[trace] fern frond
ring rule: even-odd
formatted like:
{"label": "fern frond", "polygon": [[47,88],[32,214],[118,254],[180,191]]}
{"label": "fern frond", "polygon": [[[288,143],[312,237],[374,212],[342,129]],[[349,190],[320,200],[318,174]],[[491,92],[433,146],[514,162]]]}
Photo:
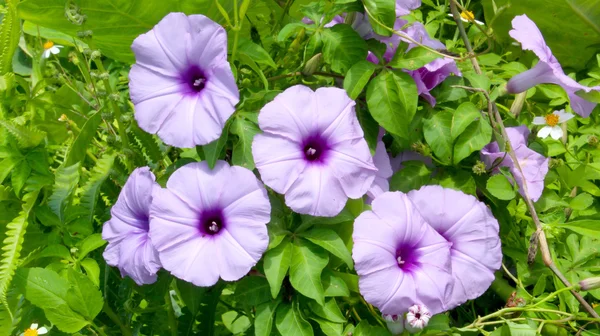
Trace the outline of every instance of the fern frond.
{"label": "fern frond", "polygon": [[154,163],[158,163],[163,157],[162,153],[154,137],[142,130],[136,125],[132,124],[131,128],[133,137],[138,145],[142,149],[144,154]]}
{"label": "fern frond", "polygon": [[0,263],[0,301],[12,317],[6,295],[8,289],[18,265],[21,250],[28,222],[29,215],[39,194],[39,190],[27,194],[22,198],[25,202],[22,207],[22,210],[17,217],[7,224],[6,238],[4,239],[2,247],[2,253]]}
{"label": "fern frond", "polygon": [[65,210],[71,199],[80,177],[79,170],[79,163],[67,167],[62,166],[57,169],[55,175],[55,182],[52,195],[48,198],[48,205],[58,217],[60,221],[64,223],[65,217]]}
{"label": "fern frond", "polygon": [[4,120],[0,120],[0,126],[3,126],[9,134],[10,133],[16,139],[19,145],[23,148],[35,147],[35,146],[39,145],[46,135],[46,133],[35,128],[31,126],[30,127],[19,125],[9,121]]}
{"label": "fern frond", "polygon": [[0,75],[4,74],[11,71],[13,55],[18,45],[20,37],[20,21],[17,14],[17,7],[16,9],[17,1],[15,0],[6,0],[6,12],[0,24],[0,46],[2,46],[2,50],[0,50]]}
{"label": "fern frond", "polygon": [[80,206],[86,210],[88,219],[92,221],[99,193],[100,193],[100,188],[110,174],[116,155],[113,153],[109,153],[102,156],[97,162],[96,166],[92,169],[90,178],[87,181],[83,187],[80,199]]}

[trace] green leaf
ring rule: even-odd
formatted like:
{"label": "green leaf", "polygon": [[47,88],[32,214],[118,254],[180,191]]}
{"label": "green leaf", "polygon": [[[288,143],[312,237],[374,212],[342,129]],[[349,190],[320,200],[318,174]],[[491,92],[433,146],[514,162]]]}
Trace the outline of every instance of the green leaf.
{"label": "green leaf", "polygon": [[416,70],[435,60],[436,59],[441,57],[440,55],[433,52],[423,47],[418,46],[409,50],[407,53],[396,53],[392,59],[387,65],[394,68],[412,70]]}
{"label": "green leaf", "polygon": [[442,163],[449,165],[452,161],[452,149],[453,141],[451,135],[451,128],[453,120],[453,116],[451,112],[445,111],[437,112],[431,119],[425,119],[423,122],[423,130],[425,139],[432,149],[435,154]]}
{"label": "green leaf", "polygon": [[264,48],[259,45],[254,43],[250,40],[245,38],[239,38],[238,45],[238,52],[247,56],[253,60],[257,63],[267,65],[272,67],[276,69],[277,66],[269,54]]}
{"label": "green leaf", "polygon": [[507,177],[502,174],[497,174],[488,179],[486,186],[486,189],[495,197],[501,200],[512,200],[516,195],[516,193],[513,186],[510,182]]}
{"label": "green leaf", "polygon": [[31,174],[32,170],[27,161],[23,160],[12,169],[11,174],[11,182],[14,190],[17,195],[19,195],[27,180]]}
{"label": "green leaf", "polygon": [[0,119],[0,126],[2,126],[12,135],[16,138],[18,143],[20,147],[24,148],[28,148],[35,147],[41,143],[44,139],[46,137],[46,133],[41,131],[36,128],[32,126],[28,127],[4,120]]}
{"label": "green leaf", "polygon": [[487,92],[489,92],[490,88],[490,80],[487,74],[483,73],[484,74],[478,74],[472,71],[467,72],[463,73],[463,77],[464,77],[470,81],[471,87],[482,89],[486,91]]}
{"label": "green leaf", "polygon": [[97,201],[100,194],[100,189],[102,185],[108,177],[111,171],[116,155],[113,153],[105,153],[97,162],[91,172],[91,175],[83,187],[80,200],[80,206],[84,209],[87,214],[87,220],[92,223]]}
{"label": "green leaf", "polygon": [[369,83],[367,90],[367,104],[373,118],[383,127],[388,131],[404,138],[408,138],[410,122],[413,118],[417,109],[418,94],[416,85],[413,79],[407,74],[401,71],[383,71]]}
{"label": "green leaf", "polygon": [[577,95],[588,101],[596,103],[600,103],[600,91],[595,91],[585,92],[584,90],[580,90],[576,92]]}
{"label": "green leaf", "polygon": [[144,153],[152,162],[157,163],[162,160],[162,154],[154,136],[140,129],[136,122],[132,122],[130,127],[132,132],[133,138],[137,144],[142,150]]}
{"label": "green leaf", "polygon": [[362,320],[356,327],[355,332],[354,330],[353,336],[370,336],[374,335],[381,336],[386,336],[391,335],[387,328],[384,328],[380,326],[371,326],[367,320]]}
{"label": "green leaf", "polygon": [[241,334],[251,327],[251,323],[248,317],[244,315],[242,315],[235,311],[228,311],[222,315],[223,324],[231,334],[236,335]]}
{"label": "green leaf", "polygon": [[0,303],[8,309],[7,299],[6,294],[16,271],[19,260],[28,223],[29,215],[36,201],[39,192],[37,191],[25,195],[23,199],[25,202],[19,215],[7,224],[5,230],[5,237],[2,243],[2,252],[0,262]]}
{"label": "green leaf", "polygon": [[309,307],[312,313],[318,316],[335,323],[345,323],[346,319],[342,313],[335,299],[336,298],[329,298],[325,300],[325,304],[322,306],[313,301],[309,301]]}
{"label": "green leaf", "polygon": [[316,322],[319,326],[322,332],[327,336],[332,336],[349,335],[347,334],[342,334],[343,326],[343,324],[339,323],[335,323],[324,319],[313,317],[309,317]]}
{"label": "green leaf", "polygon": [[346,91],[351,99],[355,100],[361,93],[373,74],[377,66],[371,62],[364,60],[362,60],[353,65],[348,71],[344,79],[343,86]]}
{"label": "green leaf", "polygon": [[248,119],[243,114],[239,113],[232,122],[231,132],[239,137],[233,148],[232,163],[252,170],[256,167],[255,166],[252,154],[252,142],[255,135],[261,131],[254,122]]}
{"label": "green leaf", "polygon": [[279,245],[265,253],[263,258],[263,262],[265,275],[269,283],[272,297],[276,298],[281,288],[282,282],[290,267],[292,254],[292,245],[289,238],[285,238]]}
{"label": "green leaf", "polygon": [[17,158],[10,156],[9,156],[0,161],[0,182],[1,184],[12,171],[15,166],[23,160],[23,157]]}
{"label": "green leaf", "polygon": [[10,72],[12,68],[12,64],[13,56],[17,48],[21,34],[20,29],[20,21],[17,15],[17,8],[18,0],[7,0],[5,3],[6,5],[3,12],[2,22],[0,24],[0,75]]}
{"label": "green leaf", "polygon": [[[526,324],[518,324],[513,322],[507,321],[501,336],[533,336],[537,335],[536,329],[531,326],[532,325]],[[505,330],[509,330],[506,333]]]}
{"label": "green leaf", "polygon": [[376,150],[380,128],[377,122],[375,121],[366,108],[360,106],[356,106],[356,112],[357,118],[362,128],[364,133],[364,137],[367,142],[372,155],[374,155]]}
{"label": "green leaf", "polygon": [[227,142],[228,136],[228,131],[229,127],[226,125],[220,137],[216,140],[206,145],[202,146],[203,152],[204,152],[204,156],[210,169],[213,169],[217,160],[218,160]]}
{"label": "green leaf", "polygon": [[247,276],[238,282],[235,292],[236,299],[243,307],[251,308],[260,304],[271,300],[269,288],[269,282],[264,277],[252,276]]}
{"label": "green leaf", "polygon": [[84,317],[70,308],[66,300],[69,289],[69,282],[53,271],[41,268],[21,268],[16,273],[15,278],[15,282],[20,291],[24,294],[26,299],[34,305],[43,309],[49,321],[56,325],[61,330],[68,333],[73,333],[78,331],[90,323]]}
{"label": "green leaf", "polygon": [[572,231],[580,234],[580,235],[597,239],[600,239],[600,226],[597,219],[581,219],[583,220],[578,220],[565,223],[561,223],[557,224],[553,223],[552,226],[560,227],[568,229]]}
{"label": "green leaf", "polygon": [[406,192],[417,189],[428,183],[431,179],[431,171],[422,161],[408,161],[403,163],[404,168],[394,174],[390,182],[390,191],[399,191]]}
{"label": "green leaf", "polygon": [[85,317],[88,321],[92,321],[102,309],[104,302],[100,291],[88,277],[69,268],[68,275],[69,283],[71,287],[68,290],[66,296],[66,300],[69,306],[75,311]]}
{"label": "green leaf", "polygon": [[352,256],[350,252],[342,240],[336,232],[330,229],[318,228],[314,228],[310,230],[302,233],[299,235],[307,239],[313,243],[322,247],[328,251],[335,256],[339,258],[347,264],[350,269],[354,268],[353,267],[353,261]]}
{"label": "green leaf", "polygon": [[492,129],[487,120],[480,118],[479,121],[471,124],[465,130],[457,139],[454,146],[454,164],[457,164],[472,153],[480,150],[486,145],[491,142],[492,134]]}
{"label": "green leaf", "polygon": [[99,279],[100,273],[100,269],[98,264],[95,259],[90,258],[86,258],[80,262],[81,267],[82,266],[86,273],[88,277],[94,284],[97,288],[100,284]]}
{"label": "green leaf", "polygon": [[102,121],[101,112],[95,112],[85,123],[80,132],[75,139],[69,148],[66,157],[64,165],[67,166],[71,166],[81,161],[83,161],[86,156],[86,152],[88,147],[91,143],[96,134],[98,128]]}
{"label": "green leaf", "polygon": [[[182,0],[174,2],[168,1],[120,0],[84,0],[73,2],[80,11],[79,15],[86,15],[84,26],[79,26],[68,21],[65,15],[65,0],[27,0],[20,3],[18,7],[19,16],[23,19],[47,28],[51,28],[74,37],[82,28],[93,32],[93,38],[96,48],[101,50],[103,54],[113,59],[130,63],[134,62],[134,56],[130,47],[134,39],[141,34],[149,31],[167,14],[171,12],[182,12],[186,14],[203,14],[220,23],[224,21],[213,0]],[[227,1],[220,1],[229,13],[233,4]],[[70,16],[76,18],[76,13],[71,12]]]}
{"label": "green leaf", "polygon": [[277,307],[276,318],[276,325],[277,329],[281,335],[292,336],[313,336],[313,329],[309,322],[305,320],[300,311],[296,302],[292,305],[287,303],[282,304]]}
{"label": "green leaf", "polygon": [[275,315],[276,310],[281,301],[279,300],[267,302],[257,306],[256,309],[255,319],[254,322],[255,336],[271,336],[272,326],[274,321]]}
{"label": "green leaf", "polygon": [[395,21],[396,17],[395,8],[395,0],[363,0],[363,3],[368,14],[369,20],[376,34],[384,36],[391,36],[391,32],[387,29],[381,25],[376,22],[377,21],[389,28],[393,28]]}
{"label": "green leaf", "polygon": [[331,69],[336,73],[344,74],[356,63],[366,59],[368,51],[366,43],[351,26],[344,24],[338,24],[326,29],[322,32],[323,48],[323,56],[326,63],[331,65]]}
{"label": "green leaf", "polygon": [[321,247],[314,245],[308,241],[300,238],[295,240],[292,245],[292,259],[290,267],[290,281],[294,288],[304,295],[315,300],[320,304],[324,304],[324,292],[321,280],[321,273],[329,261],[329,255]]}
{"label": "green leaf", "polygon": [[78,244],[79,249],[78,260],[82,260],[84,258],[92,251],[104,246],[107,242],[103,240],[100,233],[96,233],[87,237]]}
{"label": "green leaf", "polygon": [[[349,287],[346,280],[350,280],[352,276],[348,273],[335,273],[327,268],[323,270],[321,278],[324,291],[325,297],[346,297],[350,295]],[[354,275],[356,281],[355,285],[356,292],[358,292],[358,277]],[[337,275],[342,274],[348,275],[347,279],[343,279]]]}
{"label": "green leaf", "polygon": [[465,130],[468,126],[480,118],[481,118],[481,114],[475,105],[470,102],[465,102],[458,106],[458,108],[454,111],[452,121],[450,134],[453,141],[455,141]]}
{"label": "green leaf", "polygon": [[61,166],[56,170],[55,177],[55,183],[53,187],[53,192],[48,201],[48,204],[54,213],[58,216],[59,220],[63,223],[65,222],[65,209],[69,204],[73,193],[79,180],[79,163],[67,167]]}
{"label": "green leaf", "polygon": [[591,195],[587,193],[581,193],[571,200],[570,205],[570,207],[574,210],[584,210],[591,206],[592,205],[594,201],[594,197]]}

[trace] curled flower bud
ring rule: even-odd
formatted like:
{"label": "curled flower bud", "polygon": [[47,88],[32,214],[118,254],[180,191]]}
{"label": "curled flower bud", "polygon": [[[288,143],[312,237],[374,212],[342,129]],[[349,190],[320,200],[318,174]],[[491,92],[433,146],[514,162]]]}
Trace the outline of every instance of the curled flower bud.
{"label": "curled flower bud", "polygon": [[404,322],[402,316],[403,315],[398,315],[382,314],[383,319],[386,323],[388,329],[392,334],[393,335],[401,335],[404,330]]}
{"label": "curled flower bud", "polygon": [[600,288],[600,277],[591,277],[593,278],[588,278],[583,280],[579,282],[579,286],[580,285],[582,290],[586,291],[595,289]]}
{"label": "curled flower bud", "polygon": [[93,33],[91,30],[85,30],[83,31],[78,31],[77,33],[77,37],[82,38],[84,38],[91,37]]}
{"label": "curled flower bud", "polygon": [[425,144],[420,141],[417,142],[412,144],[411,146],[412,150],[424,156],[429,157],[431,156],[431,150],[428,145]]}
{"label": "curled flower bud", "polygon": [[315,55],[312,58],[307,61],[302,71],[302,75],[309,76],[315,73],[318,69],[321,63],[322,57],[322,55],[323,54],[319,53]]}
{"label": "curled flower bud", "polygon": [[105,80],[109,79],[109,75],[110,76],[108,72],[103,72],[98,75],[98,76],[101,80]]}
{"label": "curled flower bud", "polygon": [[590,146],[594,146],[594,147],[598,146],[599,142],[600,142],[597,136],[593,135],[589,135],[587,141]]}
{"label": "curled flower bud", "polygon": [[102,57],[101,56],[101,52],[99,50],[95,50],[91,52],[90,57],[92,60],[98,58]]}
{"label": "curled flower bud", "polygon": [[87,18],[87,16],[82,14],[81,11],[80,7],[72,1],[67,1],[65,5],[65,17],[72,23],[76,25],[82,25],[85,21]]}
{"label": "curled flower bud", "polygon": [[484,163],[482,161],[478,160],[474,166],[472,168],[473,173],[474,173],[477,175],[481,175],[485,173],[486,173],[486,167]]}
{"label": "curled flower bud", "polygon": [[63,122],[68,120],[68,116],[67,118],[66,114],[62,114],[58,119],[58,121]]}
{"label": "curled flower bud", "polygon": [[76,53],[72,51],[70,53],[69,51],[68,58],[69,62],[70,62],[76,65],[79,64],[79,59]]}
{"label": "curled flower bud", "polygon": [[405,328],[411,333],[415,333],[420,331],[426,327],[431,317],[431,314],[428,308],[423,305],[417,304],[410,307],[408,312],[406,315],[406,323]]}
{"label": "curled flower bud", "polygon": [[564,165],[564,161],[562,159],[558,158],[550,158],[549,163],[549,168],[559,167],[560,166]]}

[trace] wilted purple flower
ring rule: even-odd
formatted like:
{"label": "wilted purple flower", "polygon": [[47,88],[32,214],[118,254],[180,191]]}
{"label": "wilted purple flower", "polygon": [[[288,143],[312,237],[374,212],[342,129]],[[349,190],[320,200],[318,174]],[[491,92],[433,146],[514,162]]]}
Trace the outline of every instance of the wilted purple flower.
{"label": "wilted purple flower", "polygon": [[389,156],[386,150],[385,145],[380,139],[377,143],[375,155],[373,157],[373,161],[377,170],[374,181],[373,182],[367,193],[368,198],[372,200],[379,195],[385,192],[389,191],[389,180],[393,173],[391,165]]}
{"label": "wilted purple flower", "polygon": [[509,93],[519,93],[527,90],[535,85],[544,83],[560,85],[566,92],[570,100],[571,108],[578,114],[583,117],[588,117],[596,105],[596,103],[589,102],[574,93],[580,90],[587,92],[594,90],[600,92],[600,86],[590,87],[584,86],[578,83],[566,75],[558,61],[553,55],[536,24],[525,15],[515,16],[512,22],[513,29],[509,33],[511,37],[520,42],[523,49],[533,51],[540,61],[531,69],[517,75],[510,79],[506,86]]}
{"label": "wilted purple flower", "polygon": [[118,267],[122,277],[129,276],[139,285],[154,283],[157,278],[156,274],[161,266],[157,252],[148,237],[149,225],[149,210],[152,199],[152,193],[154,189],[160,188],[155,182],[155,177],[148,167],[134,169],[124,186],[115,204],[111,209],[111,219],[104,224],[102,231],[102,237],[108,244],[103,254],[107,264]]}
{"label": "wilted purple flower", "polygon": [[277,192],[285,195],[285,203],[296,212],[309,215],[331,217],[337,215],[343,208],[348,198],[361,198],[372,185],[376,171],[370,152],[354,110],[355,102],[348,97],[345,90],[337,88],[320,88],[314,91],[305,86],[297,85],[285,90],[262,108],[258,117],[259,125],[264,133],[254,136],[252,148],[253,156],[257,167],[265,184]]}
{"label": "wilted purple flower", "polygon": [[136,62],[132,67],[129,75],[130,97],[135,106],[135,118],[142,129],[153,134],[158,134],[163,141],[170,145],[187,148],[209,143],[219,138],[226,121],[234,111],[239,99],[239,93],[227,57],[227,33],[221,26],[203,15],[195,15],[187,16],[182,13],[171,13],[166,16],[150,31],[137,37],[133,42],[132,49],[136,56]]}
{"label": "wilted purple flower", "polygon": [[506,167],[510,170],[518,185],[521,195],[524,195],[524,184],[527,188],[529,196],[533,201],[537,201],[540,197],[544,188],[544,179],[548,171],[548,167],[549,159],[528,148],[526,140],[529,134],[529,129],[525,126],[509,127],[506,130],[510,144],[514,151],[523,173],[521,173],[507,153],[501,152],[497,142],[490,143],[481,150],[481,158],[488,169],[495,165],[496,160],[502,160],[500,164],[494,169],[493,173],[499,173],[498,167]]}
{"label": "wilted purple flower", "polygon": [[498,223],[486,205],[470,195],[465,194],[459,191],[438,186],[425,186],[418,190],[409,191],[408,197],[426,222],[449,242],[452,243],[451,250],[452,273],[454,280],[454,288],[446,303],[448,309],[454,308],[467,301],[481,296],[489,287],[494,279],[494,272],[500,268],[502,261],[502,254]]}
{"label": "wilted purple flower", "polygon": [[386,325],[388,329],[392,335],[401,335],[404,330],[404,320],[402,315],[398,315],[382,314],[382,317],[386,323]]}
{"label": "wilted purple flower", "polygon": [[396,0],[395,10],[396,12],[396,16],[402,16],[410,14],[410,11],[419,8],[421,5],[421,0]]}
{"label": "wilted purple flower", "polygon": [[579,284],[580,286],[583,291],[587,291],[596,289],[600,288],[600,277],[591,277],[580,281]]}
{"label": "wilted purple flower", "polygon": [[451,274],[450,253],[450,243],[428,225],[405,194],[398,192],[387,192],[378,196],[372,203],[372,211],[366,211],[357,217],[354,224],[353,241],[353,257],[359,278],[359,288],[366,301],[374,305],[384,314],[403,314],[416,302],[426,304],[435,314],[447,310],[447,299],[451,293],[453,283]]}
{"label": "wilted purple flower", "polygon": [[408,312],[406,315],[406,329],[411,333],[416,333],[420,331],[426,327],[432,315],[428,308],[424,305],[420,304],[415,304],[409,308]]}
{"label": "wilted purple flower", "polygon": [[190,163],[176,170],[168,180],[166,189],[156,189],[153,195],[154,199],[150,209],[150,238],[158,251],[163,267],[177,277],[198,286],[210,286],[215,284],[220,277],[227,281],[235,281],[246,275],[261,257],[268,244],[268,237],[266,225],[270,219],[270,205],[265,188],[249,169],[230,165],[223,161],[218,161],[212,171],[204,161],[197,163]]}

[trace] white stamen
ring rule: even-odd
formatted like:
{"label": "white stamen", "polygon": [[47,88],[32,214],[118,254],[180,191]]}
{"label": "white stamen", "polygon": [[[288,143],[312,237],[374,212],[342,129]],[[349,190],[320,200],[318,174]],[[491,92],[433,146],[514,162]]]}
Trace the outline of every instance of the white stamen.
{"label": "white stamen", "polygon": [[399,265],[402,265],[406,262],[402,260],[401,256],[398,256],[397,259],[397,261]]}
{"label": "white stamen", "polygon": [[199,78],[194,81],[193,86],[197,86],[196,87],[200,86],[204,84],[205,80],[204,78]]}
{"label": "white stamen", "polygon": [[314,155],[317,152],[316,149],[315,149],[311,147],[310,147],[306,150],[306,154],[310,156]]}
{"label": "white stamen", "polygon": [[219,229],[218,224],[214,221],[213,220],[208,228],[208,230],[215,233],[219,231]]}

